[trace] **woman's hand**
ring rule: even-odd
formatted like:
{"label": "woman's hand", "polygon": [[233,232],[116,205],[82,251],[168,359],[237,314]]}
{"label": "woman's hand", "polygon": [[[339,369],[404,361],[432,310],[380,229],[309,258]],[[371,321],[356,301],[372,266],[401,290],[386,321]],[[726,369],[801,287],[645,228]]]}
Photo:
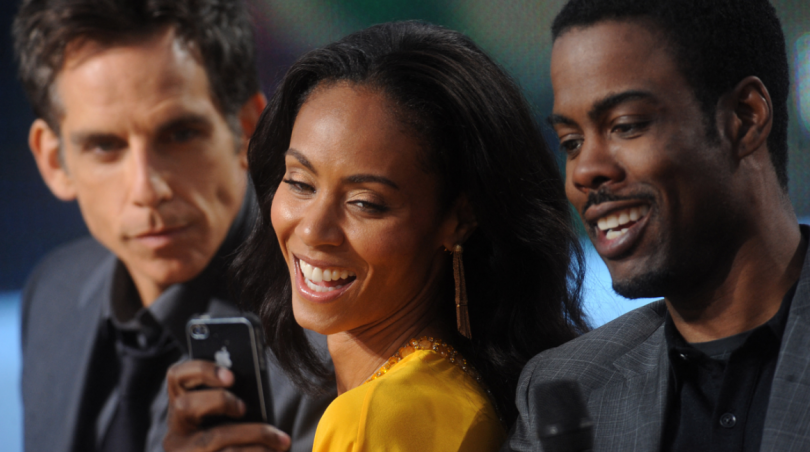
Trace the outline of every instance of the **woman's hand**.
{"label": "woman's hand", "polygon": [[169,401],[168,416],[168,430],[163,445],[167,452],[182,451],[206,452],[226,449],[236,451],[285,451],[289,449],[291,440],[287,434],[267,424],[259,423],[237,423],[218,426],[206,429],[200,429],[200,425],[206,416],[222,415],[237,419],[243,416],[246,410],[244,402],[225,389],[234,383],[234,375],[230,371],[207,361],[195,360],[175,364],[169,370],[167,376]]}

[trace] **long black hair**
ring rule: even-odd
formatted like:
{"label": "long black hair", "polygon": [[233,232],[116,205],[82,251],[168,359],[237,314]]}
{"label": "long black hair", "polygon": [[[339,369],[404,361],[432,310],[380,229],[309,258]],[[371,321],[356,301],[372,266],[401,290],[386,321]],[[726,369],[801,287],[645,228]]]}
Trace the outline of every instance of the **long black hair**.
{"label": "long black hair", "polygon": [[[464,260],[473,340],[469,340],[455,332],[448,340],[474,365],[493,394],[499,412],[509,424],[515,417],[514,395],[519,374],[528,359],[545,349],[562,344],[589,329],[580,305],[580,288],[583,276],[582,254],[563,189],[563,180],[520,91],[508,75],[463,34],[434,25],[413,21],[378,24],[304,55],[290,68],[263,114],[249,146],[249,166],[260,207],[259,219],[234,264],[243,302],[261,314],[270,345],[280,365],[305,386],[313,387],[330,376],[292,315],[290,273],[269,220],[273,198],[285,172],[285,156],[298,110],[317,85],[342,81],[378,90],[390,100],[395,116],[424,144],[426,169],[438,175],[443,187],[439,197],[446,208],[463,193],[471,205],[479,226],[464,245]],[[451,293],[440,314],[448,325],[455,325],[455,312]],[[452,270],[447,270],[452,287]]]}

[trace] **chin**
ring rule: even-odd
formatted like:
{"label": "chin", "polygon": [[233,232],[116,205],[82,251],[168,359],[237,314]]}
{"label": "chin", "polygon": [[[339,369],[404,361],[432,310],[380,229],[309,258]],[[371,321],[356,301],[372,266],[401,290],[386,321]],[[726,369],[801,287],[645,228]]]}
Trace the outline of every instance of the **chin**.
{"label": "chin", "polygon": [[306,306],[307,302],[297,299],[300,295],[293,294],[292,306],[294,319],[298,325],[305,329],[324,335],[336,334],[342,331],[335,324],[335,319],[322,313],[314,312]]}

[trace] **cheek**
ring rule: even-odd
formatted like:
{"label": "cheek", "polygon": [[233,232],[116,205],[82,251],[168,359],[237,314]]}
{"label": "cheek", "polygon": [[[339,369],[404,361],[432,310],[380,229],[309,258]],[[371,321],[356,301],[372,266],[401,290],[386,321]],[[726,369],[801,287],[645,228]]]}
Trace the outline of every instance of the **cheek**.
{"label": "cheek", "polygon": [[372,223],[353,228],[349,239],[353,247],[366,263],[380,276],[392,278],[401,283],[403,277],[412,280],[418,280],[424,275],[418,274],[428,269],[436,239],[432,232],[421,228],[415,228],[413,223],[409,224],[404,224],[397,222],[386,223]]}
{"label": "cheek", "polygon": [[295,224],[295,218],[289,196],[283,188],[279,188],[272,202],[270,213],[270,220],[282,248],[286,250],[285,242],[291,237]]}

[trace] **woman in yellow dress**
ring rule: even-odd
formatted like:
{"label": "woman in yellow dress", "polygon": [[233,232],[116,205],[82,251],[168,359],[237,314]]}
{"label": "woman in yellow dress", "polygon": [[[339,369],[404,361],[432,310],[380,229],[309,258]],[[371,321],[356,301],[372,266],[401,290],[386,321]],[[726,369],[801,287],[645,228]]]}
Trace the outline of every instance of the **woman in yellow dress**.
{"label": "woman in yellow dress", "polygon": [[[520,370],[534,354],[569,340],[588,328],[580,308],[581,255],[555,159],[545,145],[524,98],[512,80],[470,40],[458,32],[416,21],[376,25],[304,55],[289,69],[260,120],[249,149],[249,168],[261,208],[258,223],[235,263],[243,300],[262,316],[268,343],[281,366],[306,390],[336,384],[339,394],[321,418],[315,437],[314,451],[497,451],[515,414],[514,396]],[[305,337],[304,328],[326,335],[334,371],[325,366]]]}

